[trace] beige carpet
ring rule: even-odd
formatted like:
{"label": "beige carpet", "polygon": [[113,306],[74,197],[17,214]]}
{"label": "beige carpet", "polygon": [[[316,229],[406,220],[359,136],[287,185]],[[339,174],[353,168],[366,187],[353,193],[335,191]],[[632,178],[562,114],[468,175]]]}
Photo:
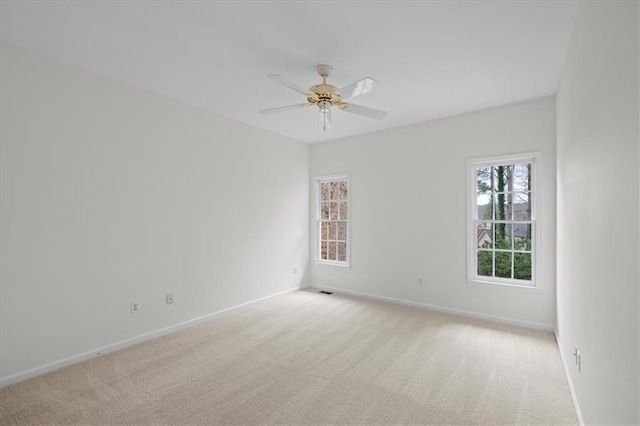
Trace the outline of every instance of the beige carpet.
{"label": "beige carpet", "polygon": [[301,291],[272,298],[222,318],[23,382],[0,389],[0,424],[10,424],[410,424],[578,424],[555,341],[552,334],[335,294],[326,296],[313,291]]}

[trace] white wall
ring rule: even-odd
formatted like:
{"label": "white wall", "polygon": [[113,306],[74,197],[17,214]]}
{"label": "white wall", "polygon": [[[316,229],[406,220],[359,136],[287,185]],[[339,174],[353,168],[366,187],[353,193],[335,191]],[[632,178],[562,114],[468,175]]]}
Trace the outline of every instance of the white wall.
{"label": "white wall", "polygon": [[[636,424],[640,423],[639,406],[639,330],[638,322],[640,274],[638,268],[639,250],[639,113],[638,2],[596,2],[582,2],[567,57],[557,99],[558,145],[558,247],[558,332],[560,348],[567,363],[583,419],[586,424]],[[582,371],[578,373],[572,358],[574,344],[581,351]]]}
{"label": "white wall", "polygon": [[[348,291],[364,293],[546,325],[552,328],[555,320],[555,98],[550,97],[537,100],[316,145],[311,148],[311,176],[347,172],[351,174],[351,209],[352,231],[350,268],[310,263],[311,282]],[[542,238],[540,250],[544,267],[540,282],[542,291],[525,291],[493,285],[471,285],[467,283],[466,260],[467,159],[471,158],[541,150],[544,158],[540,175]],[[316,250],[316,229],[312,209],[312,219],[310,228],[312,257]],[[416,284],[418,277],[423,279],[423,287]]]}
{"label": "white wall", "polygon": [[[1,55],[2,97],[2,171],[1,374],[4,378],[103,346],[301,285],[308,260],[308,208],[309,146],[127,86],[3,45]],[[141,303],[140,313],[129,314],[131,300]],[[165,305],[165,294],[175,295],[175,305]]]}

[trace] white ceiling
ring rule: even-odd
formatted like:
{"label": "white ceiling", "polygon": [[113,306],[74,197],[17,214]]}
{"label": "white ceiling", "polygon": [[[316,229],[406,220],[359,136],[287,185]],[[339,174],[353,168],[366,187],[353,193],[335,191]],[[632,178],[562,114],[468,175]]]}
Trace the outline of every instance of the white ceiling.
{"label": "white ceiling", "polygon": [[[328,2],[218,1],[109,1],[93,2],[53,1],[1,1],[1,40],[112,78],[264,129],[310,143],[339,138],[555,94],[578,6],[578,1],[469,1],[381,2],[359,1]],[[304,102],[304,96],[264,77],[271,73],[280,74],[306,88],[321,81],[314,68],[322,62],[335,67],[329,81],[340,88],[366,76],[377,79],[382,85],[374,92],[353,99],[355,103],[389,112],[382,122],[335,110],[333,130],[324,133],[318,127],[317,110],[306,108],[263,117],[257,110]]]}

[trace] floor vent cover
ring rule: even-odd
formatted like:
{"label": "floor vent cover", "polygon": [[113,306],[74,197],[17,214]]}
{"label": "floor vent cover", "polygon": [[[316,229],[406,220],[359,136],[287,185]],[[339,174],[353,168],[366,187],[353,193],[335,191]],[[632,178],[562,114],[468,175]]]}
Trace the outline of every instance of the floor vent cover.
{"label": "floor vent cover", "polygon": [[327,292],[329,291],[320,290],[322,291],[319,291],[319,293],[330,295],[334,293],[330,292]]}

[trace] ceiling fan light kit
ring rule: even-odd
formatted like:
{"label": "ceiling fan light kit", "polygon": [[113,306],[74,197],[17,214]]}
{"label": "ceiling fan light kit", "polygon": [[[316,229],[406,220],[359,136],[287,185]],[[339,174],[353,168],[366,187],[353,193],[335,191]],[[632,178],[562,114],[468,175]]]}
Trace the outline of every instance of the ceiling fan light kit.
{"label": "ceiling fan light kit", "polygon": [[319,64],[316,69],[319,75],[323,78],[323,82],[306,89],[277,74],[269,74],[267,77],[289,88],[305,95],[307,99],[307,103],[264,109],[259,112],[266,115],[284,111],[302,108],[314,105],[318,107],[320,128],[325,131],[331,128],[331,113],[333,106],[343,111],[379,120],[386,118],[386,112],[346,102],[345,100],[370,92],[377,88],[380,84],[375,80],[368,77],[355,82],[341,89],[328,83],[327,80],[333,68],[325,64]]}

